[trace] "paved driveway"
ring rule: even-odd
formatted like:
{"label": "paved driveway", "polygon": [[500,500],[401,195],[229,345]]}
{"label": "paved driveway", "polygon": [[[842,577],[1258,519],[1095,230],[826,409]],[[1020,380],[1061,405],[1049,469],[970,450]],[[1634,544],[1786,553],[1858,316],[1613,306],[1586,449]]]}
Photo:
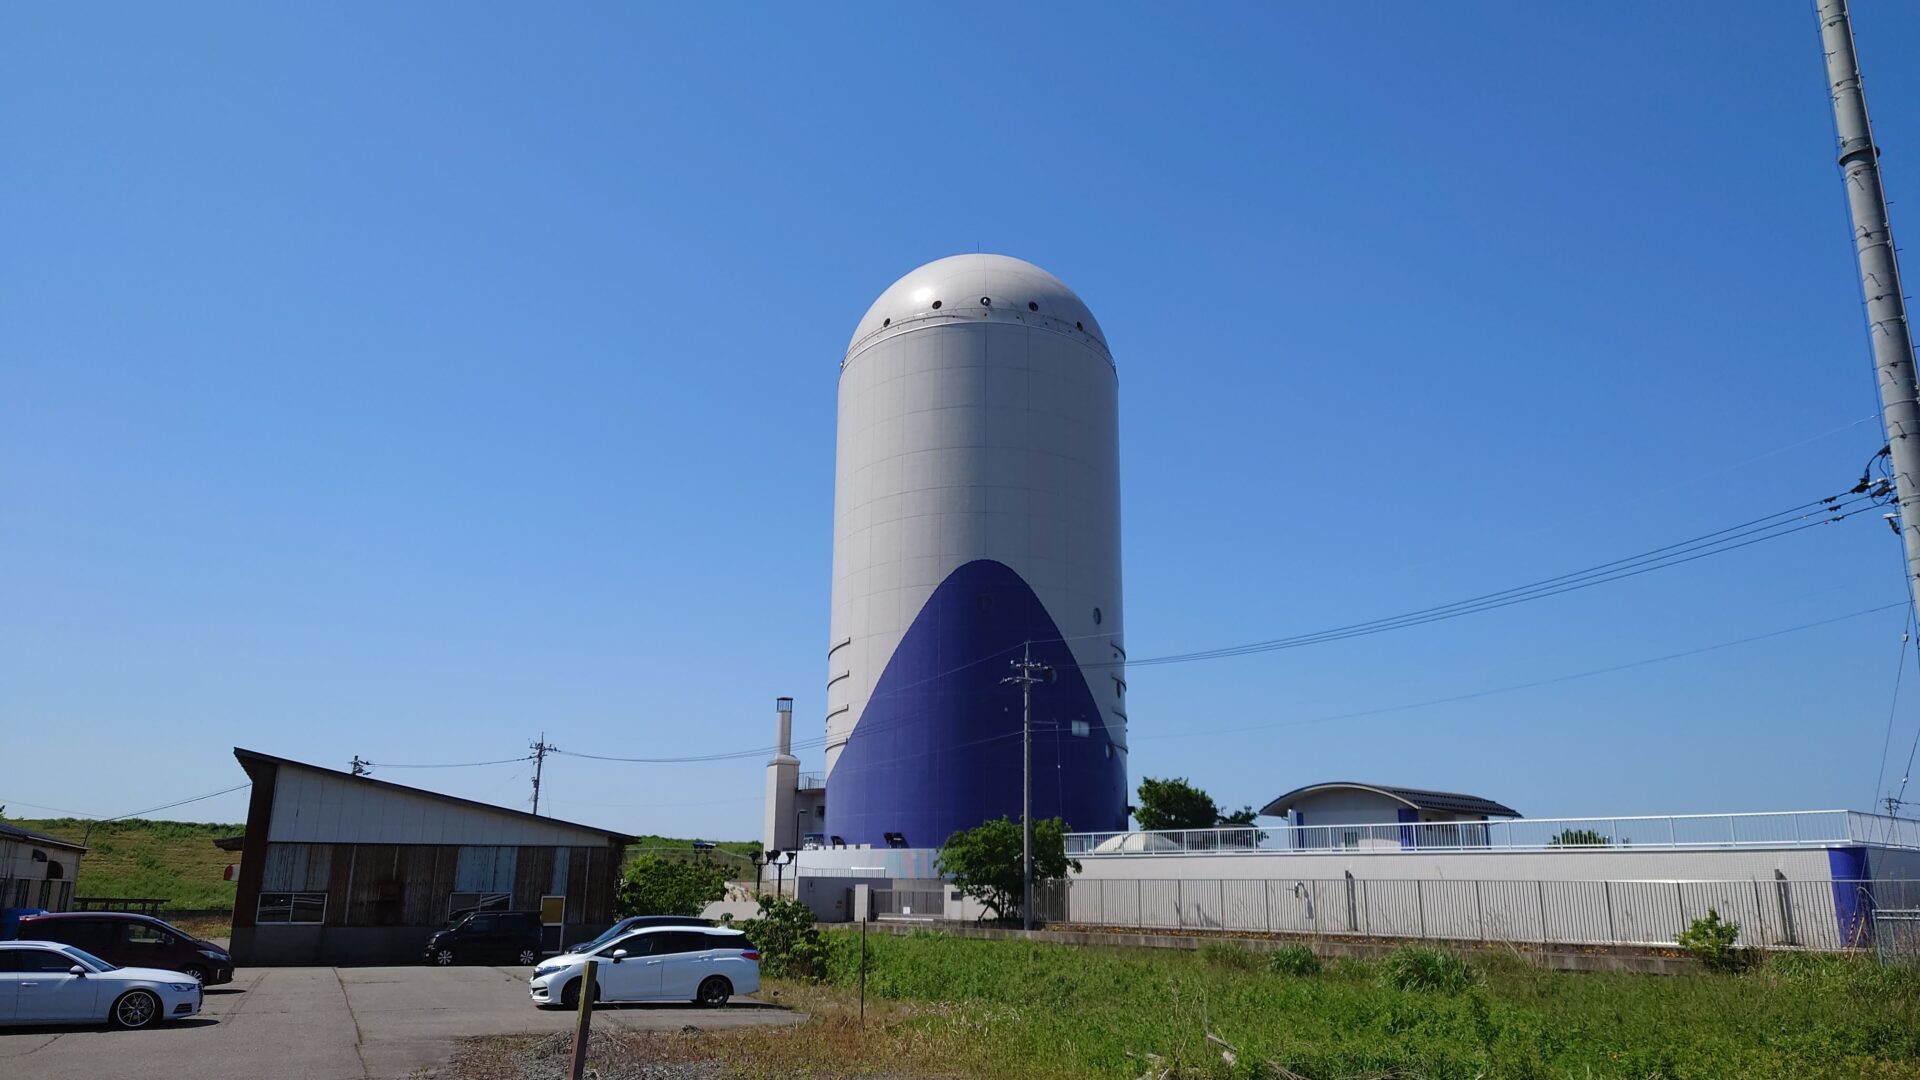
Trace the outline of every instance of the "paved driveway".
{"label": "paved driveway", "polygon": [[[459,1038],[478,1035],[540,1033],[571,1030],[573,1013],[534,1009],[526,994],[528,969],[484,967],[286,968],[243,969],[234,984],[208,989],[201,1017],[132,1032],[87,1028],[0,1028],[0,1077],[40,1080],[98,1080],[128,1076],[149,1080],[359,1080],[416,1076],[448,1061]],[[801,1015],[747,999],[738,999],[721,1011],[686,1005],[609,1006],[595,1011],[595,1028],[631,1030],[677,1030],[689,1023],[706,1029],[797,1022]]]}

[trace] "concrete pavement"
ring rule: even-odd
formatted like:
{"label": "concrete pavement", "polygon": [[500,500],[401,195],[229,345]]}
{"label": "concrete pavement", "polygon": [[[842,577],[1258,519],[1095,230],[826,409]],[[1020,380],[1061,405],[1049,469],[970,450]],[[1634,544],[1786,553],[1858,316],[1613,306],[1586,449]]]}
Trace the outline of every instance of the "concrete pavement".
{"label": "concrete pavement", "polygon": [[[98,1028],[0,1028],[0,1076],[25,1080],[99,1080],[106,1077],[139,1077],[144,1080],[370,1080],[428,1075],[449,1060],[459,1039],[471,1036],[548,1033],[572,1028],[572,1012],[536,1010],[526,995],[529,969],[497,967],[283,968],[242,969],[233,985],[208,989],[202,1016],[132,1033]],[[712,1011],[688,1005],[605,1006],[595,1011],[596,1029],[676,1031],[688,1023],[707,1029],[798,1022],[802,1015],[744,998]]]}

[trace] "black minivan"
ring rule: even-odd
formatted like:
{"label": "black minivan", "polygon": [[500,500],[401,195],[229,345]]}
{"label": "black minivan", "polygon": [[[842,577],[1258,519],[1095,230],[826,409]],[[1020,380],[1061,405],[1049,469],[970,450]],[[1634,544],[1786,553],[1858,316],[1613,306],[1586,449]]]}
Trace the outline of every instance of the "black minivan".
{"label": "black minivan", "polygon": [[543,955],[540,912],[530,911],[479,911],[464,915],[428,938],[423,958],[426,962],[439,965],[462,963],[499,963],[533,966]]}
{"label": "black minivan", "polygon": [[234,963],[225,948],[195,937],[159,919],[146,915],[118,912],[68,912],[26,916],[19,920],[17,935],[22,940],[47,940],[75,946],[111,963],[129,967],[146,967],[186,973],[207,987],[233,981]]}
{"label": "black minivan", "polygon": [[712,921],[700,918],[664,915],[643,915],[624,918],[593,939],[568,946],[565,951],[569,953],[589,952],[636,929],[659,926],[673,926],[703,928],[710,928],[715,925]]}

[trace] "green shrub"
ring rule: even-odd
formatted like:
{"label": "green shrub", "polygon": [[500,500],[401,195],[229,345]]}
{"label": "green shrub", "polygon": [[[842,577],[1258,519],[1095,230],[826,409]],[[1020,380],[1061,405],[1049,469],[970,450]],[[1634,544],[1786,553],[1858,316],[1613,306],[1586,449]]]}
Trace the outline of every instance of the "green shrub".
{"label": "green shrub", "polygon": [[742,922],[738,927],[759,950],[761,970],[768,975],[819,981],[827,976],[827,941],[814,924],[814,917],[810,909],[798,900],[764,895],[759,898],[760,917]]}
{"label": "green shrub", "polygon": [[1689,927],[1676,938],[1676,942],[1710,971],[1725,972],[1737,971],[1752,965],[1754,958],[1751,951],[1736,947],[1740,928],[1739,924],[1721,919],[1716,910],[1710,908],[1705,918],[1695,919]]}
{"label": "green shrub", "polygon": [[1386,984],[1402,991],[1456,993],[1475,983],[1477,975],[1461,956],[1445,948],[1416,945],[1404,945],[1390,953],[1383,964],[1384,978]]}
{"label": "green shrub", "polygon": [[1267,966],[1269,971],[1275,974],[1294,976],[1313,976],[1321,973],[1323,964],[1319,956],[1307,945],[1295,943],[1282,946],[1267,955]]}
{"label": "green shrub", "polygon": [[655,855],[643,855],[629,861],[616,895],[616,905],[620,915],[666,915],[697,916],[710,903],[724,897],[726,880],[723,872],[707,864],[678,861]]}
{"label": "green shrub", "polygon": [[1549,839],[1548,846],[1595,847],[1610,846],[1610,841],[1600,832],[1590,829],[1568,828]]}
{"label": "green shrub", "polygon": [[1199,950],[1200,959],[1207,965],[1233,971],[1253,971],[1259,968],[1259,959],[1255,954],[1241,947],[1225,942],[1209,942],[1202,945]]}

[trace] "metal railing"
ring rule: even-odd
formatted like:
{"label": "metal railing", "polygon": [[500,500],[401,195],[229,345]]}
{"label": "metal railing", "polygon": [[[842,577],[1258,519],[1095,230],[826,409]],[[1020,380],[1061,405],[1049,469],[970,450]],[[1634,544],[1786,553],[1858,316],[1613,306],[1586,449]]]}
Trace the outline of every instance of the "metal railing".
{"label": "metal railing", "polygon": [[826,778],[824,773],[808,772],[798,773],[796,784],[797,790],[823,790],[826,785]]}
{"label": "metal railing", "polygon": [[1920,961],[1920,909],[1883,909],[1874,910],[1874,941],[1881,961],[1911,965]]}
{"label": "metal railing", "polygon": [[1875,915],[1920,904],[1920,881],[1745,880],[1741,881],[1493,881],[1348,878],[1286,880],[1077,878],[1046,883],[1036,894],[1037,913],[1053,924],[1164,931],[1201,931],[1427,939],[1553,945],[1674,946],[1677,935],[1710,910],[1740,925],[1739,946],[1836,951],[1873,946],[1881,924]]}
{"label": "metal railing", "polygon": [[1640,849],[1702,849],[1756,847],[1825,847],[1854,844],[1920,849],[1920,821],[1841,810],[1823,811],[1360,824],[1239,826],[1199,830],[1070,833],[1065,837],[1067,854],[1076,857],[1266,853],[1344,853],[1409,850],[1456,851],[1635,848]]}

